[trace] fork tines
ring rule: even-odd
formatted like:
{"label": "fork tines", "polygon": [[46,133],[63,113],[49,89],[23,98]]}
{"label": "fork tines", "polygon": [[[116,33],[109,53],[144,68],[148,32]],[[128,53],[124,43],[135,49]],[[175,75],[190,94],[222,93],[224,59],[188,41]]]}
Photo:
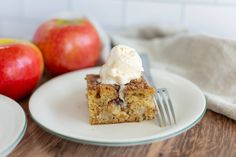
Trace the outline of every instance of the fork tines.
{"label": "fork tines", "polygon": [[[158,116],[158,121],[161,127],[162,126],[167,126],[169,123],[169,125],[176,124],[176,119],[175,114],[171,100],[168,92],[166,88],[159,88],[161,89],[157,89],[157,93],[155,97],[156,103],[156,105],[159,111]],[[167,122],[166,118],[167,120],[168,118],[168,124]]]}

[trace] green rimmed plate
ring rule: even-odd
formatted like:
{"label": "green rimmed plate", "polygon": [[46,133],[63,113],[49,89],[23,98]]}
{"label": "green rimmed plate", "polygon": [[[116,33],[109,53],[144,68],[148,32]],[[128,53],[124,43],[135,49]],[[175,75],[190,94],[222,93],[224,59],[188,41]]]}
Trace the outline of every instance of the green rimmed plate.
{"label": "green rimmed plate", "polygon": [[86,74],[99,72],[99,67],[97,68],[92,68],[73,72],[59,76],[51,80],[44,84],[36,90],[30,99],[29,106],[31,117],[43,128],[53,134],[69,140],[81,143],[111,146],[122,146],[144,144],[166,139],[177,135],[185,131],[195,125],[204,115],[206,108],[206,103],[205,98],[200,89],[191,82],[179,76],[152,68],[152,73],[155,81],[158,87],[163,87],[167,88],[172,99],[174,108],[176,112],[177,125],[161,128],[156,124],[155,120],[145,121],[138,123],[127,123],[103,125],[97,125],[93,126],[89,124],[89,116],[87,106],[87,102],[85,94],[86,84],[84,78]]}
{"label": "green rimmed plate", "polygon": [[0,96],[0,156],[7,156],[16,146],[19,143],[23,136],[25,132],[27,126],[27,122],[25,114],[23,110],[18,103],[11,99],[5,96],[1,95]]}

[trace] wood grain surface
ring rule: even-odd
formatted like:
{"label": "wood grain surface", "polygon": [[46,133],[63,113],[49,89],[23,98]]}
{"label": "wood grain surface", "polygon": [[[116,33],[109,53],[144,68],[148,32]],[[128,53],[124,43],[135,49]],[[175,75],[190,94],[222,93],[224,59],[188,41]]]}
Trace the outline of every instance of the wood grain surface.
{"label": "wood grain surface", "polygon": [[[203,156],[212,157],[236,157],[236,122],[211,111],[207,111],[203,119],[196,125],[188,131],[170,139],[145,145],[126,147],[107,147],[88,145],[80,144],[68,141],[65,140],[50,134],[41,129],[30,117],[28,107],[28,98],[19,102],[23,107],[27,115],[28,125],[26,132],[22,140],[16,148],[9,156],[12,157],[74,157],[78,156],[85,157],[151,157],[174,157],[178,156],[183,157],[205,157]],[[41,83],[49,79],[51,77],[44,77]]]}

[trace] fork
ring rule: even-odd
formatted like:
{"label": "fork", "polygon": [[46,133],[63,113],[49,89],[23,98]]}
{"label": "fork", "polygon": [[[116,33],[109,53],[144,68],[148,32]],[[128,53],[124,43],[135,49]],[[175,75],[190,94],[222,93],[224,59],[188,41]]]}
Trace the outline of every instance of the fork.
{"label": "fork", "polygon": [[[159,125],[165,127],[169,125],[176,124],[176,118],[173,106],[167,89],[165,88],[156,88],[156,86],[151,75],[150,68],[149,59],[147,55],[145,54],[140,54],[140,58],[141,57],[144,69],[144,74],[143,72],[144,77],[151,86],[155,88],[156,92],[154,95],[154,102],[156,107],[159,112],[157,115],[157,118]],[[166,119],[166,118],[168,119],[168,124]]]}

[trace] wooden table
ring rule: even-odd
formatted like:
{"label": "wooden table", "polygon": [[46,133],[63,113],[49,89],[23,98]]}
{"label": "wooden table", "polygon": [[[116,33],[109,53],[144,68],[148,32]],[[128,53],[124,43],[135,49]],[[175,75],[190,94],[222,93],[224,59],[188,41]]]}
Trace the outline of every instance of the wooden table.
{"label": "wooden table", "polygon": [[[184,133],[176,137],[151,144],[128,147],[105,147],[89,145],[80,144],[64,140],[48,133],[39,127],[30,117],[28,107],[28,98],[20,102],[22,105],[27,115],[28,123],[28,127],[23,139],[13,152],[8,156],[13,157],[68,157],[72,156],[91,157],[136,157],[164,157],[162,156],[173,157],[177,156],[186,157],[196,156],[199,157],[205,156],[210,157],[216,157],[220,156],[225,157],[236,157],[236,122],[211,111],[207,111],[203,119],[191,129]],[[44,77],[43,82],[49,79],[48,77]]]}

